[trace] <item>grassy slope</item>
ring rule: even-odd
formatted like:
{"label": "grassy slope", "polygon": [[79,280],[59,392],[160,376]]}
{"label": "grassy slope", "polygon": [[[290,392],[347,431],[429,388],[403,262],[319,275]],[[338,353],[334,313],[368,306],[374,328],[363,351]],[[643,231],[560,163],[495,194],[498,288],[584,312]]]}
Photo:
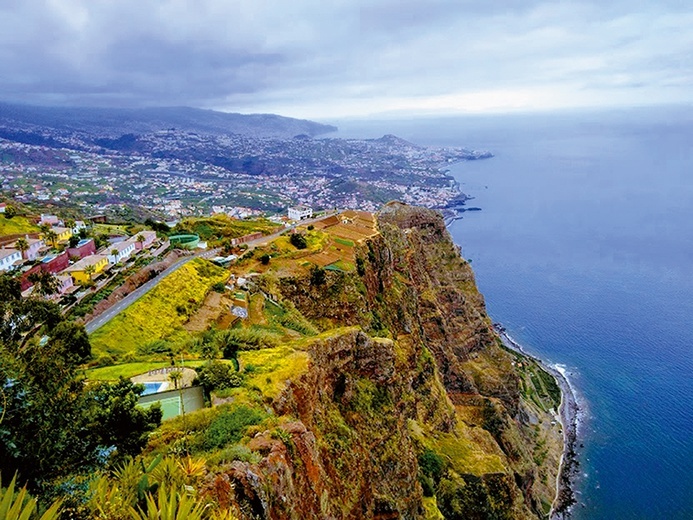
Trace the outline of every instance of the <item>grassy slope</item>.
{"label": "grassy slope", "polygon": [[38,232],[39,228],[25,217],[17,216],[11,219],[8,219],[3,216],[0,216],[0,236],[24,233],[31,233]]}
{"label": "grassy slope", "polygon": [[264,219],[245,220],[233,219],[224,215],[217,215],[207,218],[192,218],[183,220],[175,229],[175,233],[191,232],[199,235],[202,240],[208,240],[212,241],[224,238],[236,238],[248,234],[256,232],[261,232],[266,235],[274,232],[279,229],[279,225],[268,220]]}
{"label": "grassy slope", "polygon": [[181,329],[182,325],[201,303],[212,285],[227,278],[227,272],[199,258],[190,262],[165,278],[159,285],[90,336],[93,352],[97,357],[104,354],[121,355],[135,350],[154,341],[170,337]]}

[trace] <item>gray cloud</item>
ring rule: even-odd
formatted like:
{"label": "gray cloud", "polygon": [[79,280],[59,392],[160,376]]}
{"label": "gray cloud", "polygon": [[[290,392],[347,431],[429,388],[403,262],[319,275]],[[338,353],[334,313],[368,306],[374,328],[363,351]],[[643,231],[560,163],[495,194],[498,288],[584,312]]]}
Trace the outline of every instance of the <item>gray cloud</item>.
{"label": "gray cloud", "polygon": [[394,110],[495,110],[609,104],[692,101],[693,9],[680,2],[556,2],[533,0],[482,2],[466,0],[337,0],[330,2],[311,0],[260,0],[248,1],[202,0],[193,3],[180,0],[5,0],[0,8],[0,99],[26,102],[96,105],[188,105],[243,111],[272,111],[313,117]]}

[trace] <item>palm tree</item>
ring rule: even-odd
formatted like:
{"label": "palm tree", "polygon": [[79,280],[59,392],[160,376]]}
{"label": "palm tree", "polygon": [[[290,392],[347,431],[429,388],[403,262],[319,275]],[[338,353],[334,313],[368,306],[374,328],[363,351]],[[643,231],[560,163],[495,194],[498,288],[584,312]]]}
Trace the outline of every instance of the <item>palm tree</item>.
{"label": "palm tree", "polygon": [[23,258],[26,258],[25,252],[29,249],[29,244],[26,238],[21,237],[16,240],[15,244],[15,248],[21,252]]}
{"label": "palm tree", "polygon": [[53,248],[57,248],[57,240],[58,236],[56,232],[52,229],[50,229],[44,233],[44,238],[50,242]]}
{"label": "palm tree", "polygon": [[65,227],[70,228],[68,229],[73,230],[76,224],[75,220],[70,218],[65,220]]}
{"label": "palm tree", "polygon": [[138,234],[136,238],[136,240],[140,245],[140,247],[143,247],[143,244],[145,239],[144,235],[140,234]]}
{"label": "palm tree", "polygon": [[96,270],[94,265],[87,265],[84,269],[84,273],[88,275],[91,280],[91,275],[95,273]]}
{"label": "palm tree", "polygon": [[175,370],[177,371],[172,371],[169,375],[169,380],[173,382],[174,384],[174,388],[178,389],[179,382],[182,378],[183,375],[181,370]]}

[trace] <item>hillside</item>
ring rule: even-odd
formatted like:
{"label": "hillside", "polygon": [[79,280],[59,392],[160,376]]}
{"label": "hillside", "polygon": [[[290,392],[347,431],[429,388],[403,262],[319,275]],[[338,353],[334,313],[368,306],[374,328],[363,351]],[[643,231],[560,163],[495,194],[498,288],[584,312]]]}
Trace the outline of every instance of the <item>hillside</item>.
{"label": "hillside", "polygon": [[548,515],[554,492],[562,443],[554,418],[560,399],[555,381],[534,364],[504,350],[492,329],[469,265],[458,254],[438,213],[395,203],[385,207],[378,216],[379,234],[355,246],[357,269],[350,272],[326,271],[323,280],[311,273],[273,279],[269,270],[264,287],[271,299],[294,306],[302,315],[325,330],[320,339],[304,342],[311,361],[301,376],[292,378],[282,393],[271,401],[273,412],[282,418],[284,434],[259,433],[247,445],[265,456],[258,464],[234,463],[229,470],[242,511],[265,518],[438,518],[438,510],[447,518],[527,518]]}
{"label": "hillside", "polygon": [[[17,128],[16,123],[64,131],[81,132],[96,135],[118,137],[124,134],[141,134],[173,129],[188,132],[197,132],[207,134],[239,134],[256,137],[291,137],[302,134],[312,136],[336,131],[335,127],[306,120],[301,120],[270,114],[245,114],[231,113],[185,107],[166,107],[133,109],[111,108],[48,107],[0,103],[0,125],[6,125],[10,128]],[[49,145],[51,143],[32,143]]]}
{"label": "hillside", "polygon": [[[145,457],[169,454],[186,445],[191,455],[206,461],[205,483],[197,483],[203,496],[219,497],[221,487],[227,490],[223,500],[239,519],[390,519],[545,518],[551,509],[562,448],[561,426],[555,419],[561,396],[555,380],[531,360],[506,350],[493,330],[469,264],[461,258],[437,212],[391,202],[371,221],[366,213],[349,212],[352,224],[335,223],[320,230],[301,229],[308,239],[306,249],[296,249],[283,237],[244,257],[231,269],[234,276],[254,279],[248,292],[238,291],[231,298],[248,309],[248,318],[227,331],[220,321],[199,339],[215,338],[229,356],[236,356],[239,370],[230,386],[211,391],[214,407],[166,422],[151,440]],[[320,268],[320,249],[336,262]],[[348,247],[342,237],[350,228],[354,235]]]}
{"label": "hillside", "polygon": [[[50,443],[42,443],[51,473],[35,472],[31,452],[7,453],[7,460],[16,461],[41,499],[63,496],[73,518],[126,518],[135,507],[161,507],[162,501],[179,498],[198,512],[190,519],[273,520],[411,519],[434,520],[547,518],[556,502],[556,486],[563,446],[562,426],[557,413],[562,397],[555,379],[533,360],[505,349],[490,321],[470,267],[451,240],[439,212],[390,202],[377,214],[349,210],[302,225],[255,247],[234,248],[239,257],[227,270],[199,257],[190,261],[90,336],[91,356],[82,333],[80,371],[89,382],[69,377],[65,389],[97,392],[75,423],[65,416],[54,430],[46,427],[39,433],[59,436],[73,428],[105,439],[79,449],[81,454],[69,469],[60,464]],[[92,419],[106,396],[113,405],[101,420]],[[132,387],[133,381],[153,385],[155,394],[138,398],[144,387]],[[22,414],[13,414],[17,437],[23,435]],[[78,479],[84,486],[65,492],[64,482]],[[161,425],[159,408],[147,408],[160,401],[167,417]],[[57,326],[55,349],[64,348]],[[105,420],[114,420],[118,428],[100,426]],[[20,376],[34,368],[30,357]],[[34,438],[24,436],[21,441],[30,446]],[[97,454],[93,463],[79,462]]]}

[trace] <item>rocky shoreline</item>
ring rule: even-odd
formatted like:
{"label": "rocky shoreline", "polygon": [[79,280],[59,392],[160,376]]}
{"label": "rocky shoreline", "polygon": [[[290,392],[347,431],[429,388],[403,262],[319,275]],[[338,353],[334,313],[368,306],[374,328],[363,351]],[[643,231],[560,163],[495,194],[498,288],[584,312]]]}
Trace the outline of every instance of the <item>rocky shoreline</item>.
{"label": "rocky shoreline", "polygon": [[561,403],[559,412],[563,433],[564,447],[556,485],[557,489],[556,497],[552,505],[549,516],[550,520],[570,518],[572,507],[577,503],[575,498],[574,485],[578,472],[579,463],[576,450],[577,443],[578,427],[580,419],[580,409],[573,389],[568,379],[561,369],[547,364],[529,354],[510,336],[502,325],[494,323],[494,328],[506,347],[536,361],[545,370],[555,378],[561,390]]}

